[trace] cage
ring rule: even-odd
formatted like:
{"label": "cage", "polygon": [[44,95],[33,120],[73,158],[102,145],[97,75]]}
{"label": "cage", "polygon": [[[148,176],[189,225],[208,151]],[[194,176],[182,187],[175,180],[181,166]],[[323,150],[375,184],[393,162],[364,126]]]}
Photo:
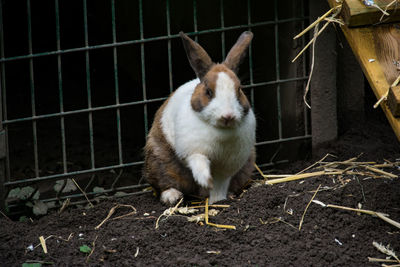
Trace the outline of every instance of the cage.
{"label": "cage", "polygon": [[279,1],[245,0],[145,0],[60,1],[56,0],[0,0],[0,15],[1,118],[0,127],[0,204],[10,212],[26,203],[56,206],[69,199],[75,204],[84,203],[83,191],[90,199],[102,194],[110,197],[146,193],[148,185],[141,179],[142,149],[156,110],[172,91],[195,76],[187,61],[178,33],[183,31],[200,43],[215,61],[221,61],[242,31],[251,30],[255,36],[239,74],[245,91],[257,116],[257,164],[262,168],[269,168],[277,164],[303,158],[310,150],[310,115],[303,102],[303,92],[308,76],[308,57],[304,54],[294,65],[290,61],[304,45],[304,38],[292,40],[308,21],[308,1],[290,0]]}

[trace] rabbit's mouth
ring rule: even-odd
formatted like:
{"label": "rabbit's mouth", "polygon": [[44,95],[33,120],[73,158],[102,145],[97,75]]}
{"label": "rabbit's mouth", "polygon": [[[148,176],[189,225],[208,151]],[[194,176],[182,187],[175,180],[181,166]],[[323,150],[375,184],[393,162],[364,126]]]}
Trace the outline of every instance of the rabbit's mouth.
{"label": "rabbit's mouth", "polygon": [[237,119],[233,117],[221,117],[218,121],[217,119],[217,123],[216,123],[219,128],[233,128],[237,127],[238,123]]}

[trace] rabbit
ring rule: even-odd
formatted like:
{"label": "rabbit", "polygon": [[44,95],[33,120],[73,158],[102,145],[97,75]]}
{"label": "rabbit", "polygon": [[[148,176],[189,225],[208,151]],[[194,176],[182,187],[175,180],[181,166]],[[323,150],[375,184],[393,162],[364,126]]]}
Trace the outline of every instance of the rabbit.
{"label": "rabbit", "polygon": [[255,141],[256,119],[248,100],[242,91],[240,81],[237,75],[239,65],[244,58],[248,47],[253,37],[252,32],[244,31],[221,64],[213,63],[206,51],[199,45],[182,32],[179,33],[190,64],[196,74],[197,78],[184,84],[174,91],[158,110],[155,115],[154,121],[148,135],[144,149],[145,158],[143,172],[143,176],[154,189],[160,197],[160,201],[167,205],[172,205],[185,195],[209,197],[209,203],[214,203],[227,198],[228,192],[239,193],[249,181],[254,167],[255,159]]}

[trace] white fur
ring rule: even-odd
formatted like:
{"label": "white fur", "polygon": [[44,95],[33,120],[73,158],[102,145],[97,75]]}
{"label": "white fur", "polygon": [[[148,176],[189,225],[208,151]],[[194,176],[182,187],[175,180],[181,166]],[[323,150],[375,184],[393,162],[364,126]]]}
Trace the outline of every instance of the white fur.
{"label": "white fur", "polygon": [[224,72],[220,72],[217,79],[216,84],[215,96],[209,104],[204,109],[201,113],[200,116],[211,124],[215,126],[219,126],[223,127],[221,118],[227,115],[230,115],[234,117],[233,126],[235,126],[241,119],[243,111],[243,107],[238,103],[235,91],[237,90],[234,85],[234,81]]}
{"label": "white fur", "polygon": [[171,205],[177,202],[183,195],[181,192],[174,188],[169,188],[161,193],[160,200],[164,203],[168,205]]}
{"label": "white fur", "polygon": [[205,188],[208,188],[212,183],[211,179],[210,166],[210,162],[208,158],[204,155],[196,153],[187,157],[186,161],[190,169],[192,170],[193,176],[196,182],[201,186]]}
{"label": "white fur", "polygon": [[[211,173],[214,185],[210,192],[211,202],[226,199],[230,179],[246,162],[252,152],[255,141],[255,131],[256,123],[254,114],[251,108],[245,117],[243,113],[243,108],[238,102],[235,95],[233,82],[226,73],[220,72],[216,81],[215,96],[201,112],[194,111],[191,106],[191,97],[195,88],[200,81],[197,79],[190,81],[178,88],[169,100],[163,112],[161,119],[162,130],[167,140],[174,149],[179,158],[185,161],[193,173],[194,178],[201,186],[205,186],[206,174]],[[218,120],[227,112],[231,112],[236,119],[235,127],[220,127]],[[208,160],[210,164],[192,159],[201,159],[196,154],[202,155]]]}

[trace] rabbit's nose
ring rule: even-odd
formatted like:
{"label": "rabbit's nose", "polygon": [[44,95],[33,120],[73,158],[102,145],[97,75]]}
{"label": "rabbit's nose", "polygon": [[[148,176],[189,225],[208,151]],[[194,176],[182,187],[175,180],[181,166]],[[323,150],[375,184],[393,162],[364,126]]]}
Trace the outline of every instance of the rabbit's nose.
{"label": "rabbit's nose", "polygon": [[222,120],[225,125],[229,125],[231,122],[235,120],[235,116],[231,113],[228,113],[221,116],[221,122]]}

